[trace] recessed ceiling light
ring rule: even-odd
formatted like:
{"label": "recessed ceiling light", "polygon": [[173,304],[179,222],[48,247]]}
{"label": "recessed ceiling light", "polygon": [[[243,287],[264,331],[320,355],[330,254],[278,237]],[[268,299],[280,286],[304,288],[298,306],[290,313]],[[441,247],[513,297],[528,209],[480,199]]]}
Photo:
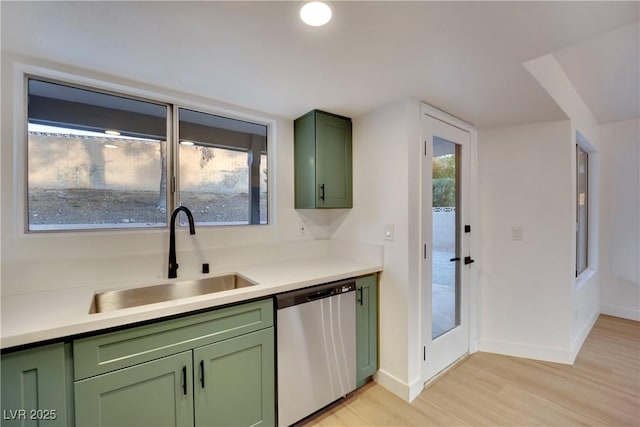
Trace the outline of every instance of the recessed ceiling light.
{"label": "recessed ceiling light", "polygon": [[121,135],[120,132],[113,130],[105,130],[104,133],[110,135],[118,136]]}
{"label": "recessed ceiling light", "polygon": [[195,145],[194,142],[186,140],[182,140],[181,142],[180,140],[180,145],[191,146]]}
{"label": "recessed ceiling light", "polygon": [[118,148],[117,146],[110,144],[105,144],[104,147],[107,148],[114,149]]}
{"label": "recessed ceiling light", "polygon": [[333,12],[332,8],[329,3],[322,1],[311,1],[304,4],[300,9],[300,17],[304,23],[311,26],[318,27],[327,24],[331,20]]}

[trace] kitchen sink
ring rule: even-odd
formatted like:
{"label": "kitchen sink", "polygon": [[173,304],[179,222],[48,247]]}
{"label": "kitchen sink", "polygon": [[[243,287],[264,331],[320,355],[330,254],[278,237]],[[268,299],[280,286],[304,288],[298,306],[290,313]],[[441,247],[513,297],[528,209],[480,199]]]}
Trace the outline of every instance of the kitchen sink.
{"label": "kitchen sink", "polygon": [[126,308],[196,296],[251,286],[256,284],[235,273],[227,275],[194,280],[180,281],[157,285],[125,289],[106,291],[94,294],[89,313],[99,313]]}

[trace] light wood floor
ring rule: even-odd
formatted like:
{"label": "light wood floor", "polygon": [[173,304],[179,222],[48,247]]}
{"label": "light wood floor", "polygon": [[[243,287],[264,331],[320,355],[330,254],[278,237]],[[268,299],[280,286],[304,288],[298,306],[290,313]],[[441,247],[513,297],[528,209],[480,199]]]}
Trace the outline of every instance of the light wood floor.
{"label": "light wood floor", "polygon": [[598,426],[640,426],[640,323],[601,315],[572,366],[484,353],[476,353],[454,368],[427,389],[410,405],[375,383],[369,384],[338,405],[308,422],[305,426],[464,426],[498,425],[511,426],[550,425],[563,426],[583,425]]}

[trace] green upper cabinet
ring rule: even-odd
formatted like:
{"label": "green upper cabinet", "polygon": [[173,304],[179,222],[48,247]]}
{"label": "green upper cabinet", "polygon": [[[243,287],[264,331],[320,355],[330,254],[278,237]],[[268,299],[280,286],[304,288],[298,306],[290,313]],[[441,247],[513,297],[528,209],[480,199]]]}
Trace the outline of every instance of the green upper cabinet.
{"label": "green upper cabinet", "polygon": [[351,119],[317,110],[313,110],[294,121],[295,183],[295,209],[330,208],[352,208],[352,126]]}
{"label": "green upper cabinet", "polygon": [[359,388],[367,382],[368,378],[376,372],[378,367],[377,358],[377,276],[376,274],[356,279],[356,383]]}
{"label": "green upper cabinet", "polygon": [[72,425],[72,420],[68,417],[71,388],[70,365],[67,352],[63,343],[45,346],[7,354],[2,356],[1,362],[2,394],[2,410],[3,416],[1,422],[2,427],[17,426],[60,426],[64,427]]}

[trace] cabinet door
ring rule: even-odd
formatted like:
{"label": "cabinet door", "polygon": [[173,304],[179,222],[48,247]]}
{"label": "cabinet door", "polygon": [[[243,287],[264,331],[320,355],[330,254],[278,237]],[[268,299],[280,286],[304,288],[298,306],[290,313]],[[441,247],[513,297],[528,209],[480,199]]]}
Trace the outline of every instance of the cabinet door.
{"label": "cabinet door", "polygon": [[2,422],[2,427],[17,426],[67,426],[73,424],[67,416],[67,374],[64,344],[60,343],[47,346],[12,353],[2,356],[1,362]]}
{"label": "cabinet door", "polygon": [[372,275],[356,279],[356,366],[357,372],[356,379],[357,387],[360,387],[366,383],[369,376],[373,375],[377,369],[377,275]]}
{"label": "cabinet door", "polygon": [[195,414],[197,426],[271,426],[275,425],[274,338],[273,327],[199,348],[194,350],[195,390]]}
{"label": "cabinet door", "polygon": [[316,208],[316,169],[315,110],[310,112],[298,118],[294,122],[294,171],[295,205],[295,209],[311,209]]}
{"label": "cabinet door", "polygon": [[80,426],[108,426],[129,427],[152,426],[156,427],[167,426],[193,426],[193,410],[192,351],[181,353],[80,381],[75,382],[76,424]]}
{"label": "cabinet door", "polygon": [[352,208],[352,125],[350,120],[323,113],[317,111],[316,116],[316,185],[318,186],[316,196],[316,206],[323,208]]}

